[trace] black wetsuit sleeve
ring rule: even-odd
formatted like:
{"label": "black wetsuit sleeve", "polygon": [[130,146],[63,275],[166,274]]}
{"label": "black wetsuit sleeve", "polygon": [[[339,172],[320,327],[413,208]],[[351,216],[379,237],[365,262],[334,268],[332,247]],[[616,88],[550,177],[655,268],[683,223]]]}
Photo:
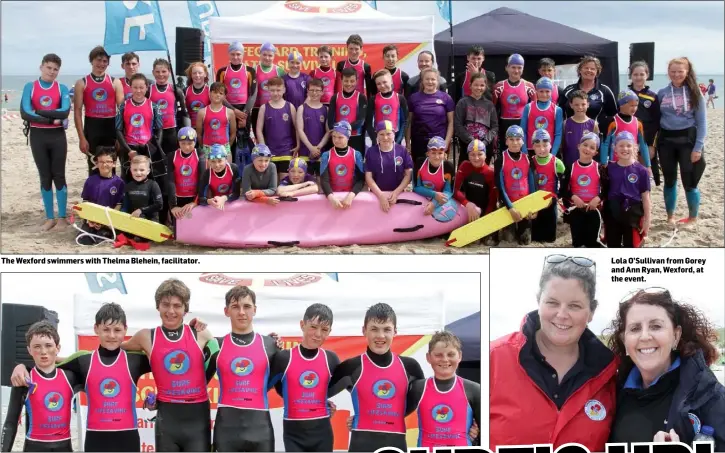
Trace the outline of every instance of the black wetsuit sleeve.
{"label": "black wetsuit sleeve", "polygon": [[217,362],[219,351],[212,354],[209,360],[209,364],[206,369],[205,373],[206,375],[206,380],[208,384],[216,373],[217,369]]}
{"label": "black wetsuit sleeve", "polygon": [[166,178],[166,185],[165,189],[168,202],[169,210],[177,206],[177,198],[176,191],[175,178],[172,176],[175,175],[175,170],[174,159],[175,153],[168,153],[166,157],[167,174],[170,176]]}
{"label": "black wetsuit sleeve", "polygon": [[399,93],[402,94],[407,98],[408,82],[410,78],[408,74],[405,72],[401,70],[401,80],[403,88],[403,90]]}
{"label": "black wetsuit sleeve", "polygon": [[329,104],[327,120],[327,125],[329,130],[332,130],[333,127],[335,122],[336,116],[335,112],[337,111],[336,108],[336,95],[333,95],[330,100]]}
{"label": "black wetsuit sleeve", "polygon": [[201,175],[199,179],[197,196],[198,194],[198,205],[208,205],[207,196],[207,191],[210,181],[211,169],[206,169]]}
{"label": "black wetsuit sleeve", "polygon": [[[573,204],[570,200],[571,196],[570,186],[570,179],[572,168],[572,164],[570,164],[565,166],[565,170],[563,176],[562,174],[560,178],[559,197],[567,208]],[[595,165],[598,163],[594,162],[593,164]]]}
{"label": "black wetsuit sleeve", "polygon": [[1,452],[11,452],[17,432],[17,429],[25,399],[28,391],[28,387],[13,387],[10,394],[6,417],[2,430],[1,443]]}
{"label": "black wetsuit sleeve", "polygon": [[91,352],[85,351],[73,355],[70,360],[56,366],[60,369],[69,372],[65,375],[73,375],[81,387],[85,387],[86,380],[90,366]]}
{"label": "black wetsuit sleeve", "polygon": [[364,77],[366,89],[366,94],[368,98],[372,98],[377,92],[377,88],[372,77],[372,72],[371,67],[368,63],[364,63]]}
{"label": "black wetsuit sleeve", "polygon": [[463,383],[464,389],[468,402],[471,407],[473,411],[474,419],[476,423],[480,428],[481,424],[481,388],[480,384],[474,382],[463,378]]}
{"label": "black wetsuit sleeve", "polygon": [[238,166],[233,162],[230,166],[232,170],[232,175],[233,179],[232,186],[232,190],[230,195],[227,200],[227,202],[235,201],[240,198],[241,190],[241,177],[240,172]]}
{"label": "black wetsuit sleeve", "polygon": [[336,368],[331,378],[328,388],[331,389],[336,389],[338,385],[343,387],[341,389],[350,389],[354,383],[353,378],[353,374],[361,369],[361,356],[357,356],[352,358],[351,358],[344,361]]}
{"label": "black wetsuit sleeve", "polygon": [[115,119],[116,129],[116,138],[122,150],[127,156],[130,149],[126,141],[124,133],[125,131],[125,127],[123,119],[125,104],[121,104],[117,109],[116,120]]}
{"label": "black wetsuit sleeve", "polygon": [[417,408],[424,391],[426,380],[422,379],[413,381],[409,387],[406,398],[406,416],[415,411]]}
{"label": "black wetsuit sleeve", "polygon": [[161,211],[163,207],[163,198],[161,190],[157,182],[149,180],[149,192],[150,198],[149,203],[147,206],[140,208],[145,218],[149,218],[153,216]]}
{"label": "black wetsuit sleeve", "polygon": [[157,104],[152,104],[153,119],[152,138],[159,152],[163,152],[161,144],[162,135],[163,127],[163,120]]}
{"label": "black wetsuit sleeve", "polygon": [[290,361],[290,349],[286,349],[278,352],[273,359],[270,366],[270,384],[274,385],[275,389],[281,397],[283,394],[282,379],[285,371]]}
{"label": "black wetsuit sleeve", "polygon": [[[248,96],[246,105],[244,111],[248,114],[250,113],[256,102],[256,99],[258,95],[258,82],[256,78],[256,70],[250,66],[246,66],[247,70],[247,77],[249,85]],[[257,125],[252,125],[253,129]]]}
{"label": "black wetsuit sleeve", "polygon": [[375,109],[374,104],[374,97],[370,97],[372,100],[371,104],[371,108],[367,109],[365,123],[365,130],[373,143],[376,143],[376,135],[374,127],[375,127],[374,122],[374,113]]}
{"label": "black wetsuit sleeve", "polygon": [[[332,377],[337,369],[340,365],[340,360],[336,353],[332,351],[325,350],[326,356],[327,356],[328,366]],[[338,380],[338,385],[334,389],[331,385],[332,381],[330,381],[330,385],[328,387],[328,397],[332,397],[345,389],[345,387],[340,385]]]}
{"label": "black wetsuit sleeve", "polygon": [[609,188],[609,179],[606,167],[601,164],[598,164],[599,168],[600,180],[600,189],[599,196],[601,201],[605,201],[604,200],[607,196]]}
{"label": "black wetsuit sleeve", "polygon": [[[355,181],[352,188],[352,192],[356,195],[363,189],[365,182],[365,175],[364,170],[362,170],[355,164]],[[329,171],[329,164],[328,169]]]}
{"label": "black wetsuit sleeve", "polygon": [[151,373],[151,369],[149,360],[147,356],[143,353],[137,352],[127,352],[128,364],[129,370],[133,381],[137,382],[140,377],[146,374]]}
{"label": "black wetsuit sleeve", "polygon": [[409,383],[421,379],[425,379],[425,376],[421,367],[417,360],[411,357],[400,356],[400,358],[406,371],[408,377]]}
{"label": "black wetsuit sleeve", "polygon": [[323,192],[325,196],[329,196],[333,192],[331,186],[329,172],[329,164],[322,173],[320,178],[320,182],[322,187]]}
{"label": "black wetsuit sleeve", "polygon": [[177,106],[176,112],[177,124],[179,119],[181,119],[181,124],[179,124],[179,128],[192,126],[190,117],[186,107],[185,100],[185,96],[181,88],[177,86],[175,89],[175,95]]}
{"label": "black wetsuit sleeve", "polygon": [[[407,100],[404,96],[399,96],[400,106],[400,124],[398,132],[396,134],[396,140],[404,138],[405,130],[408,126],[407,123],[408,119],[409,111]],[[374,139],[372,143],[376,143]]]}
{"label": "black wetsuit sleeve", "polygon": [[[282,350],[277,347],[276,341],[273,337],[262,335],[262,337],[269,364],[271,369],[271,364],[273,363],[275,358]],[[268,381],[268,386],[267,390],[270,390],[272,385],[274,385],[273,375],[270,372],[270,378]]]}
{"label": "black wetsuit sleeve", "polygon": [[[74,393],[84,390],[84,384],[81,384],[80,380],[77,374],[71,371],[67,370],[61,370],[65,375]],[[87,370],[86,373],[87,375]]]}
{"label": "black wetsuit sleeve", "polygon": [[367,113],[367,108],[368,106],[367,99],[364,94],[360,94],[358,98],[357,115],[357,120],[351,124],[352,130],[358,130],[361,135],[364,135],[364,126],[365,120]]}

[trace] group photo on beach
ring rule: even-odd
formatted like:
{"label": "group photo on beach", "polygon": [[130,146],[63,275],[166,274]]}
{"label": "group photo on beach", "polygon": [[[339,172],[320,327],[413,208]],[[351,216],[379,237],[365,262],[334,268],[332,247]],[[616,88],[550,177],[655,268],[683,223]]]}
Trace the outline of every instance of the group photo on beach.
{"label": "group photo on beach", "polygon": [[[703,150],[722,147],[722,108],[716,108],[717,83],[698,78],[695,61],[683,55],[655,62],[653,57],[625,62],[590,48],[564,57],[561,50],[502,52],[465,33],[468,22],[503,24],[533,20],[543,28],[564,26],[504,7],[449,28],[452,34],[460,27],[456,46],[424,33],[407,39],[395,29],[388,38],[375,34],[374,17],[394,26],[396,18],[376,10],[386,2],[316,2],[352,4],[347,8],[300,6],[306,2],[269,2],[268,8],[249,16],[208,18],[212,52],[204,52],[201,32],[196,42],[199,55],[170,55],[167,40],[152,49],[148,45],[155,35],[147,25],[148,39],[123,45],[113,41],[114,21],[141,13],[106,2],[106,42],[73,59],[87,59],[87,74],[68,83],[59,82],[69,58],[54,52],[37,55],[41,73],[23,85],[19,112],[22,122],[3,121],[3,149],[29,146],[33,161],[3,152],[4,167],[26,166],[23,184],[3,177],[3,247],[11,251],[117,252],[202,253],[224,251],[307,253],[486,252],[491,246],[611,247],[722,246],[723,167],[720,158],[709,159]],[[288,21],[304,29],[310,19],[330,21],[330,29],[320,36],[283,37],[267,41],[270,31]],[[144,50],[167,50],[167,57],[145,59]],[[354,17],[362,30],[350,30],[346,20]],[[150,14],[162,15],[158,4],[152,2]],[[29,179],[37,176],[40,190],[36,193]],[[279,24],[261,21],[263,17],[278,17]],[[431,15],[418,21],[423,25],[434,22]],[[616,79],[618,65],[627,86]],[[655,78],[656,68],[667,76]]]}
{"label": "group photo on beach", "polygon": [[434,278],[436,274],[315,274],[156,273],[48,274],[45,282],[57,289],[54,297],[42,300],[26,292],[35,275],[22,273],[3,275],[2,318],[2,385],[10,387],[9,396],[2,398],[2,451],[170,452],[299,451],[317,452],[350,451],[371,452],[388,445],[400,448],[480,445],[481,401],[480,374],[480,273],[457,274],[455,290],[438,285],[414,291],[409,287]]}

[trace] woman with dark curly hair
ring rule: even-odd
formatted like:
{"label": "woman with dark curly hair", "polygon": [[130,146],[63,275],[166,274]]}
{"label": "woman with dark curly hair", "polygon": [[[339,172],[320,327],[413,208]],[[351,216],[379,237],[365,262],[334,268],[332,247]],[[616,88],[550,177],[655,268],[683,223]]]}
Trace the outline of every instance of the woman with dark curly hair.
{"label": "woman with dark curly hair", "polygon": [[669,291],[662,289],[638,290],[620,304],[616,317],[608,329],[610,347],[619,360],[617,413],[612,427],[609,442],[682,442],[691,445],[696,434],[705,426],[714,427],[715,451],[725,451],[725,388],[708,367],[717,360],[719,354],[715,344],[717,337],[715,329],[701,312],[692,306],[674,301]]}

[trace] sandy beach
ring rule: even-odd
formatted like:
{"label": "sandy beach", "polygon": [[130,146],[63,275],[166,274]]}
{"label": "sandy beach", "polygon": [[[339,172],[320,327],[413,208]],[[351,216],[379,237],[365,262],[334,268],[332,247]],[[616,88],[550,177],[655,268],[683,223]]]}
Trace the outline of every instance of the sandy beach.
{"label": "sandy beach", "polygon": [[[3,254],[92,253],[165,253],[180,254],[233,253],[256,254],[262,253],[325,254],[456,254],[487,253],[489,247],[476,243],[463,248],[446,247],[441,238],[393,244],[338,247],[301,248],[297,247],[234,250],[207,248],[182,244],[171,241],[163,244],[154,244],[149,252],[138,252],[128,247],[117,250],[107,243],[96,247],[82,247],[75,244],[76,229],[39,233],[38,228],[44,221],[37,171],[24,135],[22,133],[22,121],[18,119],[2,119],[2,182],[1,249]],[[652,187],[653,215],[652,225],[646,247],[659,247],[666,244],[671,247],[720,247],[724,246],[723,223],[725,170],[723,166],[723,109],[708,109],[708,134],[705,142],[707,168],[700,184],[702,198],[698,225],[679,230],[672,241],[673,229],[666,223],[662,187]],[[68,156],[66,173],[69,205],[80,201],[80,195],[87,173],[85,157],[79,150],[77,134],[72,122],[68,130]],[[531,247],[566,247],[571,245],[569,227],[559,220],[557,240],[553,245],[532,243]],[[678,185],[677,218],[686,217],[687,210],[682,187]],[[515,247],[517,243],[501,241],[500,247]]]}

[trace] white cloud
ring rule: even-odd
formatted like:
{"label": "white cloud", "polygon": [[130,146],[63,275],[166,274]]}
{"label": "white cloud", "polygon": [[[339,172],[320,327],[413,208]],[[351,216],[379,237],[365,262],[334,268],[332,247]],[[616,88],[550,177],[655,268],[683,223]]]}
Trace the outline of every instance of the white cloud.
{"label": "white cloud", "polygon": [[[691,57],[700,74],[722,74],[724,65],[723,2],[566,2],[554,1],[545,3],[537,2],[454,1],[454,21],[458,23],[503,6],[514,8],[526,13],[562,23],[619,42],[620,56],[620,71],[625,71],[628,63],[628,49],[631,42],[656,42],[656,72],[664,72],[666,61],[675,56],[686,55]],[[49,2],[32,2],[2,1],[2,54],[4,74],[34,74],[43,55],[50,52],[58,53],[64,60],[63,70],[64,74],[79,74],[88,71],[87,51],[103,41],[105,25],[104,3],[59,1]],[[411,2],[393,1],[380,1],[378,5],[380,11],[393,15],[434,15],[436,31],[445,30],[447,26],[438,14],[436,4],[431,1],[415,2],[415,10],[411,11]],[[162,1],[161,9],[172,55],[175,41],[175,27],[190,27],[186,1]],[[254,13],[267,7],[270,2],[255,1],[235,2],[218,1],[218,9],[223,16],[231,16]],[[141,60],[148,61],[164,55],[160,52],[144,52]],[[112,73],[120,73],[120,62],[112,62]]]}

